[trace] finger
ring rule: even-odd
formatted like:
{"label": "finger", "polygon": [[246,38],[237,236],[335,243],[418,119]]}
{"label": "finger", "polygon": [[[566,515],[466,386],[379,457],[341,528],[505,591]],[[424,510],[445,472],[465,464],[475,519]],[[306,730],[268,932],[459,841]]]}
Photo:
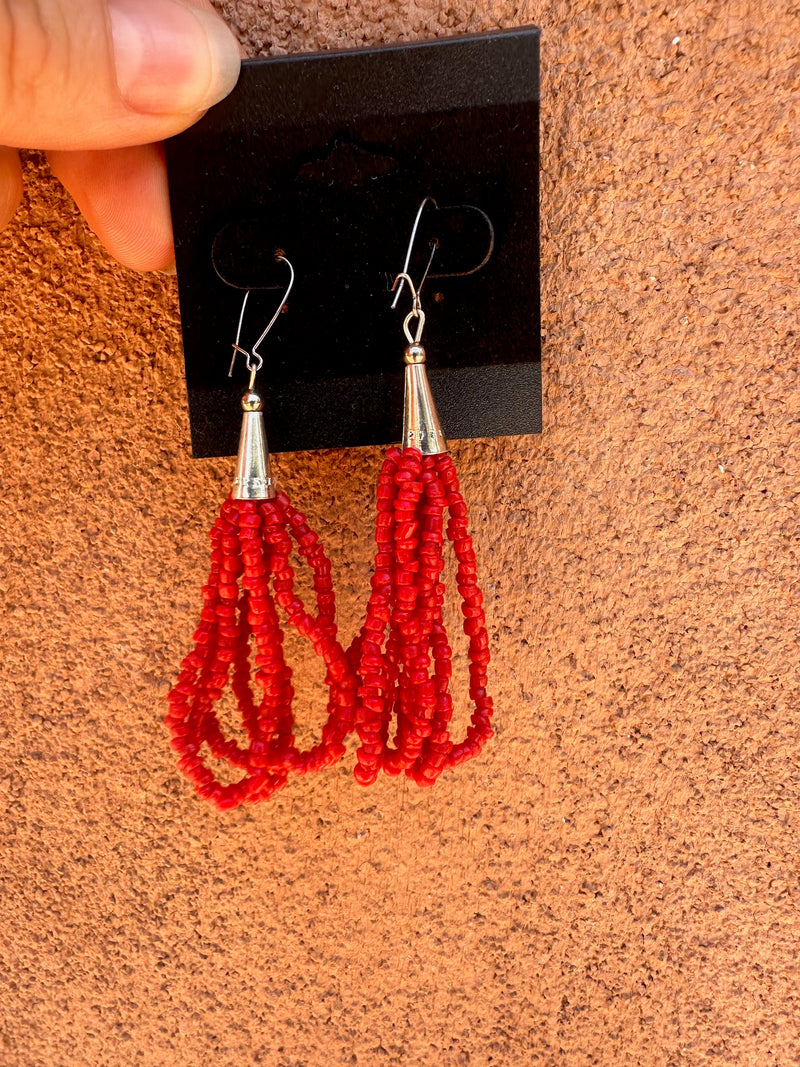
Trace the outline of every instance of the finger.
{"label": "finger", "polygon": [[23,193],[22,171],[19,156],[16,150],[0,146],[0,230],[8,223],[15,213],[21,202]]}
{"label": "finger", "polygon": [[50,152],[48,157],[52,170],[67,188],[90,226],[114,258],[126,266],[139,270],[165,269],[173,263],[174,257],[166,172],[162,148],[156,144],[102,151]]}
{"label": "finger", "polygon": [[[210,0],[184,0],[185,3],[205,10],[211,12],[216,12]],[[248,54],[243,44],[240,41],[238,44],[240,59],[244,59],[248,58]]]}
{"label": "finger", "polygon": [[238,43],[217,14],[191,0],[7,0],[0,4],[0,142],[16,146],[63,150],[113,148],[158,141],[189,126],[201,112],[226,95],[237,81],[241,61]]}

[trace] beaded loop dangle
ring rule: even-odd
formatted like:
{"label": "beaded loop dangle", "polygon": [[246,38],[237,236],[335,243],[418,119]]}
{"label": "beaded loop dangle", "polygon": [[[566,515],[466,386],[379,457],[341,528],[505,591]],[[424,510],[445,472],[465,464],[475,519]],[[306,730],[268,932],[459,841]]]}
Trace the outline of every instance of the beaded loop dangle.
{"label": "beaded loop dangle", "polygon": [[[211,569],[203,594],[204,605],[192,650],[183,661],[179,678],[168,697],[170,707],[166,720],[182,771],[190,778],[198,794],[226,810],[246,801],[265,800],[286,784],[289,773],[307,773],[336,762],[345,752],[343,741],[353,727],[357,679],[338,640],[330,563],[318,538],[284,492],[278,492],[270,470],[260,395],[254,391],[256,374],[264,363],[258,349],[286,303],[295,275],[287,258],[277,255],[289,268],[292,277],[280,306],[250,353],[240,347],[241,328],[249,292],[244,296],[231,369],[238,353],[245,355],[251,381],[242,401],[244,415],[234,483],[211,533]],[[294,734],[292,671],[285,661],[279,608],[288,623],[307,639],[325,664],[329,711],[320,741],[304,752],[297,749]],[[215,708],[229,681],[249,741],[245,746],[225,736]],[[309,612],[294,590],[294,571],[290,563],[293,544],[313,572],[315,611]],[[231,782],[217,776],[205,760],[209,754],[241,777]]]}
{"label": "beaded loop dangle", "polygon": [[[377,493],[376,556],[366,620],[349,653],[360,677],[356,710],[356,728],[360,743],[354,775],[363,786],[373,783],[381,769],[392,775],[404,772],[419,785],[433,785],[443,770],[475,757],[493,733],[490,723],[494,707],[487,693],[487,671],[490,657],[481,590],[478,586],[475,554],[467,523],[467,510],[432,398],[425,369],[425,350],[420,343],[425,317],[420,304],[420,292],[404,270],[393,285],[408,284],[413,305],[403,324],[406,336],[403,447],[388,449],[379,478]],[[457,562],[456,579],[468,642],[470,695],[473,708],[465,739],[455,744],[448,733],[454,706],[450,692],[452,652],[443,619],[445,587],[442,582],[444,537],[452,543]],[[420,207],[415,230],[428,197]]]}

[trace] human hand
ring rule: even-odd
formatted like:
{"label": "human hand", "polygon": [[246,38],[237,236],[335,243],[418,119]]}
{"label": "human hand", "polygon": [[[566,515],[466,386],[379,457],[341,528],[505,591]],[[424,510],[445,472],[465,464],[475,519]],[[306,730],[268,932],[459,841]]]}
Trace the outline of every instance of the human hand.
{"label": "human hand", "polygon": [[22,173],[17,148],[45,148],[51,168],[70,191],[86,219],[113,256],[127,266],[142,270],[168,268],[174,258],[165,166],[160,141],[188,127],[235,86],[241,65],[238,43],[207,0],[5,0],[0,3],[0,229],[11,219],[22,198]]}

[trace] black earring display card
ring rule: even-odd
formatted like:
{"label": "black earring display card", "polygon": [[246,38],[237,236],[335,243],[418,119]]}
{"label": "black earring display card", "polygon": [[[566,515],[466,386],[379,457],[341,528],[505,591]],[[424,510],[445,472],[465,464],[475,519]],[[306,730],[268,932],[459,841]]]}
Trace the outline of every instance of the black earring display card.
{"label": "black earring display card", "polygon": [[275,253],[282,252],[293,264],[296,280],[285,309],[259,349],[265,362],[257,380],[265,402],[269,445],[273,452],[399,442],[402,424],[404,320],[412,305],[407,286],[392,310],[391,284],[402,268],[417,212],[427,196],[408,270],[417,282],[434,254],[422,293],[428,373],[444,432],[451,439],[541,431],[538,185],[539,149],[539,30],[526,28],[498,33],[336,53],[295,55],[245,62],[237,89],[192,128],[166,143],[193,448],[195,457],[235,454],[248,375],[241,355],[228,375],[243,297],[251,289],[242,324],[241,348],[251,349],[281,301],[290,273]]}

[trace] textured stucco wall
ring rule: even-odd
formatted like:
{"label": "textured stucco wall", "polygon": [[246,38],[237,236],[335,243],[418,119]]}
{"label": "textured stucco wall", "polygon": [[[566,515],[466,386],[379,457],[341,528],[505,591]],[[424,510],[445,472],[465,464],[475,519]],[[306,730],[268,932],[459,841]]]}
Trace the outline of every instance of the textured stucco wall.
{"label": "textured stucco wall", "polygon": [[[176,770],[161,722],[165,696],[195,621],[210,526],[230,476],[230,461],[190,461],[174,279],[127,273],[104,255],[55,181],[31,159],[26,206],[0,241],[2,668],[0,735],[0,1066],[13,1067],[425,1065],[781,1065],[800,1063],[798,832],[798,421],[798,8],[786,3],[529,2],[227,1],[219,5],[251,53],[343,46],[533,22],[543,26],[543,286],[546,430],[542,437],[455,444],[488,596],[499,735],[483,757],[424,792],[386,778],[365,792],[349,777],[352,755],[337,770],[294,783],[272,803],[222,816],[199,802]],[[379,451],[282,456],[280,476],[323,533],[335,564],[345,638],[354,633],[369,574],[368,519]]]}

